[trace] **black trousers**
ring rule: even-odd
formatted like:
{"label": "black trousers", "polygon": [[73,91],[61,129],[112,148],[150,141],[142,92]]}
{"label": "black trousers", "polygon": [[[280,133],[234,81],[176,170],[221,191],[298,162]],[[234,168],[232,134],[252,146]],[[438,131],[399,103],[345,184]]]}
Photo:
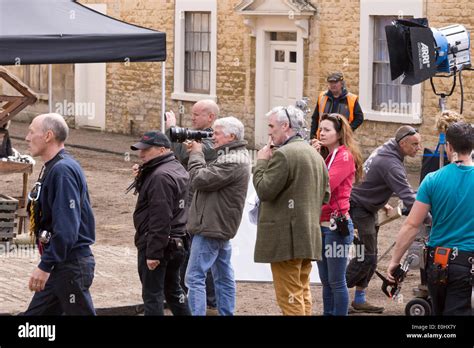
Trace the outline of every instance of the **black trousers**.
{"label": "black trousers", "polygon": [[474,314],[471,307],[471,302],[472,286],[470,281],[471,277],[471,266],[466,263],[466,265],[457,264],[451,262],[448,267],[448,275],[447,284],[443,285],[438,283],[436,267],[431,258],[428,259],[427,274],[428,289],[432,300],[434,315],[440,315],[447,316],[451,315],[460,316],[470,316]]}
{"label": "black trousers", "polygon": [[357,287],[367,288],[370,281],[375,272],[377,266],[378,240],[378,234],[379,228],[377,225],[377,215],[360,206],[355,205],[351,201],[350,215],[352,219],[354,226],[358,231],[359,242],[364,246],[364,257],[360,258],[356,257],[351,260],[346,270],[346,279],[348,288]]}
{"label": "black trousers", "polygon": [[83,316],[96,314],[93,304],[89,289],[93,282],[95,265],[95,261],[93,255],[73,261],[56,265],[51,274],[46,284],[44,291],[40,292],[36,292],[27,310],[23,315],[32,316],[51,316],[66,315]]}
{"label": "black trousers", "polygon": [[154,271],[150,271],[147,266],[146,250],[138,250],[138,269],[139,275],[142,285],[142,296],[144,303],[145,316],[164,316],[164,300],[166,299],[167,306],[175,316],[186,316],[191,315],[188,305],[187,297],[180,284],[180,270],[185,258],[185,252],[183,249],[167,253],[167,256]]}

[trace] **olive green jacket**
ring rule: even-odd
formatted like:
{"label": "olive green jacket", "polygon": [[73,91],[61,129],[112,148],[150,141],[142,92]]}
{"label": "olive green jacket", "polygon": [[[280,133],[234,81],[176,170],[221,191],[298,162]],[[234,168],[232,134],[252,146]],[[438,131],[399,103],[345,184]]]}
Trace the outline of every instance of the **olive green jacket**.
{"label": "olive green jacket", "polygon": [[322,205],[329,202],[330,194],[328,172],[324,160],[316,150],[300,138],[295,137],[275,152],[270,160],[258,160],[253,179],[254,186],[261,202],[254,259],[258,263],[271,263],[299,259],[320,260],[322,254],[320,219]]}
{"label": "olive green jacket", "polygon": [[192,235],[201,235],[205,237],[226,240],[234,238],[241,223],[251,171],[251,164],[246,141],[235,141],[216,149],[217,159],[206,164],[203,152],[190,152],[188,167],[191,179],[191,187],[195,192],[192,200],[187,228]]}

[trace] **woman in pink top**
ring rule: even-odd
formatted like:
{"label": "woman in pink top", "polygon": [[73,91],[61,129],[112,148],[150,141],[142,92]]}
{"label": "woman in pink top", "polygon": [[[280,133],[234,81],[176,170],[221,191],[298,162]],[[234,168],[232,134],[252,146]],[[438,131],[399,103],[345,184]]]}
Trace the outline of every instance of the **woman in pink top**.
{"label": "woman in pink top", "polygon": [[363,163],[361,154],[357,144],[354,140],[351,128],[346,118],[338,114],[324,114],[321,118],[320,127],[320,139],[313,140],[312,145],[325,159],[329,171],[331,194],[330,202],[322,207],[321,224],[323,251],[322,260],[317,263],[323,288],[323,297],[324,315],[344,316],[348,314],[349,294],[346,282],[346,269],[349,250],[353,240],[354,230],[352,222],[348,213],[350,207],[349,200],[353,183],[362,178],[362,167]]}

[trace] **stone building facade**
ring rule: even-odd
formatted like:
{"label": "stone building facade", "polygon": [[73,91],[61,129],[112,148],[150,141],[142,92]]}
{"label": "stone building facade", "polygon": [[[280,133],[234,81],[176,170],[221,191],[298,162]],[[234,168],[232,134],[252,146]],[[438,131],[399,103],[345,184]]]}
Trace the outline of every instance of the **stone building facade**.
{"label": "stone building facade", "polygon": [[[80,0],[86,5],[101,3],[107,15],[135,24],[166,32],[168,56],[166,63],[166,108],[175,110],[183,126],[190,126],[189,113],[194,101],[203,98],[213,98],[220,104],[223,116],[234,115],[245,123],[247,139],[251,147],[259,147],[266,138],[265,114],[272,106],[292,103],[303,96],[310,97],[310,106],[314,108],[318,94],[326,88],[326,76],[330,71],[343,71],[348,89],[359,96],[367,120],[356,133],[365,154],[391,137],[401,124],[411,124],[420,129],[426,147],[433,147],[437,142],[437,133],[434,128],[435,118],[439,112],[438,97],[433,94],[429,80],[408,90],[398,91],[396,87],[387,87],[386,77],[382,84],[398,96],[398,102],[391,103],[388,96],[379,98],[387,108],[374,107],[376,88],[375,66],[386,74],[387,68],[376,56],[384,42],[377,32],[386,20],[405,17],[428,17],[431,27],[437,28],[459,23],[471,31],[474,26],[474,3],[468,0],[347,0],[341,1],[323,0]],[[148,129],[160,127],[161,109],[161,63],[111,63],[104,68],[105,113],[101,128],[108,132],[138,134]],[[198,14],[193,23],[204,22],[204,14],[209,14],[198,35],[209,35],[207,63],[210,71],[205,73],[207,93],[186,92],[186,51],[186,35],[190,35],[186,24],[193,12]],[[53,110],[76,100],[77,80],[77,67],[73,65],[54,66]],[[467,71],[464,75],[464,117],[474,124],[474,76]],[[453,96],[448,99],[448,108],[459,111],[460,95],[458,87]],[[436,78],[435,82],[439,90],[449,90],[449,80]],[[44,111],[46,101],[27,112]],[[400,114],[404,102],[410,106]],[[21,77],[22,66],[15,69]]]}

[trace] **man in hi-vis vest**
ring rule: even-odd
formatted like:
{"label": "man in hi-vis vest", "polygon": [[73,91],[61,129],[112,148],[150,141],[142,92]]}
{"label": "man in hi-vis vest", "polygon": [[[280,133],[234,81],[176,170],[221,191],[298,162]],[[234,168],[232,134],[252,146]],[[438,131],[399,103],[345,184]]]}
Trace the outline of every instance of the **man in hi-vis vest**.
{"label": "man in hi-vis vest", "polygon": [[357,95],[348,92],[345,87],[344,77],[342,73],[338,72],[330,74],[327,79],[328,85],[328,90],[320,94],[312,117],[311,134],[311,138],[315,138],[317,134],[321,115],[327,113],[335,113],[343,115],[348,119],[352,129],[354,131],[363,123],[364,119],[363,112],[359,104]]}

